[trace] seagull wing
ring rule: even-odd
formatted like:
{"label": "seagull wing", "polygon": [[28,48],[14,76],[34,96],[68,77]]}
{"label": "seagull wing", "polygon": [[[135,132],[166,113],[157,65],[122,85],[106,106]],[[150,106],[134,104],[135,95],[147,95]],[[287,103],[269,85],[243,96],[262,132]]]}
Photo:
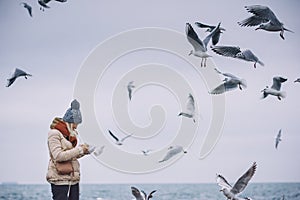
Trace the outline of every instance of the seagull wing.
{"label": "seagull wing", "polygon": [[212,44],[215,45],[219,42],[220,36],[222,32],[220,30],[216,32],[212,37]]}
{"label": "seagull wing", "polygon": [[[212,44],[215,45],[219,42],[219,39],[222,32],[221,33],[220,26],[215,33],[215,34],[212,35]],[[195,22],[196,25],[200,28],[207,28],[209,32],[212,32],[216,26],[207,25],[199,22]],[[224,28],[223,30],[225,30]]]}
{"label": "seagull wing", "polygon": [[245,19],[242,21],[238,22],[239,25],[243,27],[243,26],[248,27],[260,25],[260,24],[268,22],[269,20],[261,18],[261,17],[253,15],[253,16],[250,17]]}
{"label": "seagull wing", "polygon": [[15,75],[14,77],[7,79],[8,82],[6,86],[7,87],[11,86],[15,81],[16,79]]}
{"label": "seagull wing", "polygon": [[235,194],[241,193],[245,188],[250,180],[253,176],[256,170],[257,164],[256,166],[256,162],[254,162],[250,168],[240,177],[234,185],[232,189],[231,190],[232,193]]}
{"label": "seagull wing", "polygon": [[189,113],[189,114],[193,115],[195,111],[195,107],[194,96],[193,98],[192,94],[189,94],[187,102],[187,110]]}
{"label": "seagull wing", "polygon": [[138,191],[140,190],[132,186],[131,189],[132,194],[136,199],[137,200],[144,200],[142,196],[140,191]]}
{"label": "seagull wing", "polygon": [[231,57],[235,58],[237,54],[241,52],[240,48],[239,47],[229,46],[214,46],[216,47],[212,47],[212,50],[216,53],[223,56],[230,57]]}
{"label": "seagull wing", "polygon": [[146,200],[148,200],[152,198],[154,193],[156,192],[156,190],[152,190],[154,191],[151,191],[149,195],[148,195]]}
{"label": "seagull wing", "polygon": [[163,162],[168,160],[174,156],[182,151],[182,147],[178,146],[177,146],[170,148],[170,149],[162,160],[158,162]]}
{"label": "seagull wing", "polygon": [[217,175],[216,180],[218,185],[222,188],[228,188],[226,189],[231,190],[232,187],[222,175],[218,174]]}
{"label": "seagull wing", "polygon": [[121,139],[121,143],[122,142],[126,139],[132,136],[132,134],[128,135]]}
{"label": "seagull wing", "polygon": [[281,23],[273,12],[269,7],[260,5],[253,5],[251,6],[245,6],[246,10],[251,13],[255,15],[256,16],[260,17],[262,19],[271,21],[271,23],[276,24],[280,24],[281,26]]}
{"label": "seagull wing", "polygon": [[224,82],[218,86],[209,93],[214,94],[221,94],[223,93],[234,89],[237,88],[238,84],[238,81],[235,79],[229,79],[229,80]]}
{"label": "seagull wing", "polygon": [[25,75],[31,76],[31,75],[20,69],[16,68],[13,76],[16,77],[23,76],[27,76]]}
{"label": "seagull wing", "polygon": [[203,41],[204,48],[207,50],[207,45],[212,37],[218,32],[220,31],[220,22],[212,31],[209,35],[207,35],[205,39]]}
{"label": "seagull wing", "polygon": [[231,78],[237,79],[237,77],[230,73],[224,73],[219,70],[216,68],[214,68],[216,72],[223,75],[224,76]]}
{"label": "seagull wing", "polygon": [[196,25],[200,28],[208,28],[210,32],[211,31],[215,28],[215,26],[207,25],[199,22],[195,22]]}
{"label": "seagull wing", "polygon": [[109,130],[108,131],[109,133],[118,143],[119,139]]}
{"label": "seagull wing", "polygon": [[190,43],[194,48],[195,51],[199,51],[198,50],[205,52],[206,51],[206,47],[205,49],[203,42],[201,41],[191,25],[192,24],[186,23],[186,32],[187,38]]}
{"label": "seagull wing", "polygon": [[30,16],[32,17],[32,7],[28,5],[27,7],[26,7]]}
{"label": "seagull wing", "polygon": [[276,139],[275,148],[277,149],[279,143],[281,139],[281,129],[280,129],[277,135]]}
{"label": "seagull wing", "polygon": [[276,89],[274,90],[280,91],[281,87],[281,83],[285,82],[286,80],[287,82],[287,79],[280,77],[274,77],[273,79],[273,83],[271,87],[272,89]]}

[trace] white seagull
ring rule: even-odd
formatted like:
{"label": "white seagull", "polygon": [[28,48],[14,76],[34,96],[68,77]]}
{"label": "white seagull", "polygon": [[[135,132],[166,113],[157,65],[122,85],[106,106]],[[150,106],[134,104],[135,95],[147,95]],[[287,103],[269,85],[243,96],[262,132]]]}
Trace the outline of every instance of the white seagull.
{"label": "white seagull", "polygon": [[275,32],[280,32],[280,38],[285,39],[283,33],[284,35],[284,31],[294,32],[284,27],[284,24],[278,20],[278,19],[270,8],[266,6],[258,5],[253,5],[251,6],[245,6],[246,10],[254,15],[238,23],[241,26],[259,26],[254,30],[258,30],[261,29],[266,31]]}
{"label": "white seagull", "polygon": [[8,82],[6,86],[7,87],[11,86],[15,81],[16,79],[22,76],[24,76],[26,80],[28,76],[32,76],[32,75],[27,73],[24,71],[20,69],[16,68],[11,78],[7,79]]}
{"label": "white seagull", "polygon": [[262,98],[266,98],[268,95],[272,95],[277,96],[278,99],[281,100],[281,98],[285,98],[286,97],[286,93],[282,91],[280,91],[281,87],[281,84],[287,81],[287,78],[279,77],[281,76],[277,76],[273,78],[273,84],[270,89],[267,85],[266,88],[262,90],[263,94]]}
{"label": "white seagull", "polygon": [[132,137],[132,134],[128,135],[121,139],[120,139],[113,134],[110,130],[108,130],[109,134],[115,139],[115,143],[118,145],[123,145],[124,140],[130,137],[131,135]]}
{"label": "white seagull", "polygon": [[237,200],[248,199],[250,198],[242,198],[238,196],[246,187],[248,183],[253,176],[256,170],[257,164],[256,166],[256,162],[254,162],[250,168],[237,180],[233,187],[232,187],[222,175],[218,174],[216,179],[217,183],[221,188],[221,190],[220,190],[227,198],[228,199],[233,200]]}
{"label": "white seagull", "polygon": [[282,141],[281,136],[281,132],[283,131],[280,129],[276,137],[275,142],[275,147],[277,150],[279,142]]}
{"label": "white seagull", "polygon": [[129,98],[130,101],[132,97],[132,90],[136,87],[133,85],[134,81],[130,81],[127,86],[127,87]]}
{"label": "white seagull", "polygon": [[192,118],[194,123],[195,123],[195,103],[194,98],[191,93],[190,95],[189,93],[188,99],[186,105],[186,112],[181,112],[177,115],[179,116],[183,116],[188,118]]}
{"label": "white seagull", "polygon": [[32,17],[32,7],[28,4],[24,2],[21,2],[20,5],[21,5],[25,8],[26,8],[30,16]]}
{"label": "white seagull", "polygon": [[[225,31],[225,29],[221,27],[219,27],[216,31],[214,35],[212,35],[212,44],[215,45],[219,42],[220,37],[221,33],[224,33],[221,31]],[[207,32],[211,32],[217,27],[212,25],[207,25],[199,22],[195,22],[196,25],[200,28],[207,28],[206,32],[207,30]]]}
{"label": "white seagull", "polygon": [[135,200],[148,200],[152,198],[153,197],[153,193],[157,192],[155,191],[157,190],[153,190],[148,196],[142,189],[141,191],[135,187],[132,186],[131,189],[132,194],[135,198]]}
{"label": "white seagull", "polygon": [[256,68],[256,63],[258,63],[262,66],[264,66],[264,63],[258,59],[258,57],[250,50],[249,49],[241,50],[240,47],[236,46],[216,46],[212,47],[212,49],[214,52],[220,55],[228,57],[237,58],[246,61],[250,62],[254,62],[254,68]]}
{"label": "white seagull", "polygon": [[185,153],[186,153],[188,152],[184,150],[182,146],[176,145],[175,146],[171,146],[168,148],[168,152],[167,153],[162,160],[159,161],[159,163],[164,162],[168,160],[174,156],[182,152]]}
{"label": "white seagull", "polygon": [[220,23],[211,31],[209,35],[207,35],[205,39],[203,41],[199,39],[198,35],[196,33],[190,23],[186,23],[186,32],[187,38],[191,45],[193,46],[194,50],[190,50],[192,51],[188,54],[190,55],[193,54],[193,55],[201,58],[201,67],[204,66],[205,68],[206,64],[206,60],[208,57],[212,57],[207,53],[207,45],[212,37],[212,36],[216,34],[220,27]]}
{"label": "white seagull", "polygon": [[244,86],[245,89],[247,86],[246,80],[244,79],[239,78],[229,73],[224,73],[220,72],[217,68],[215,68],[216,72],[220,74],[221,74],[226,77],[223,81],[223,83],[218,86],[209,93],[212,94],[221,94],[228,91],[232,90],[236,88],[238,88],[241,90],[242,90]]}

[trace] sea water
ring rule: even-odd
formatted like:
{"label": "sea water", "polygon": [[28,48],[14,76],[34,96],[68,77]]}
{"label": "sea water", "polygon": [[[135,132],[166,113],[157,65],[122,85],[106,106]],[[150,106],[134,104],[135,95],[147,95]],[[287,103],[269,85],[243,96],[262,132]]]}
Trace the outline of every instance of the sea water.
{"label": "sea water", "polygon": [[[216,184],[80,184],[80,200],[130,200],[134,199],[131,193],[130,187],[133,186],[145,191],[146,193],[150,193],[152,190],[156,190],[151,200],[224,200],[226,199],[221,192],[219,192],[220,187]],[[284,194],[286,200],[300,200],[300,183],[250,183],[242,194],[242,196],[246,196],[250,197],[254,200],[281,200]],[[51,199],[51,189],[49,184],[34,185],[12,184],[2,184],[0,187],[0,199],[15,200],[44,200]]]}

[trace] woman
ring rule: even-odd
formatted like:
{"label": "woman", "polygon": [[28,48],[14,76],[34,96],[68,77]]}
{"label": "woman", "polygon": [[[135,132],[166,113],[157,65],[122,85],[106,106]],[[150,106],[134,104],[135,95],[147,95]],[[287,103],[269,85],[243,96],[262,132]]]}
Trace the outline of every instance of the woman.
{"label": "woman", "polygon": [[[50,126],[50,130],[48,134],[48,146],[49,150],[50,158],[47,175],[46,177],[48,182],[51,184],[52,198],[55,200],[78,200],[79,198],[80,165],[77,159],[91,153],[94,149],[89,149],[89,145],[85,144],[77,145],[77,135],[76,128],[82,121],[81,113],[79,109],[80,105],[77,100],[73,100],[71,104],[71,108],[67,110],[63,118],[55,118]],[[69,169],[72,171],[64,172],[59,172],[58,164],[65,161],[69,161]]]}

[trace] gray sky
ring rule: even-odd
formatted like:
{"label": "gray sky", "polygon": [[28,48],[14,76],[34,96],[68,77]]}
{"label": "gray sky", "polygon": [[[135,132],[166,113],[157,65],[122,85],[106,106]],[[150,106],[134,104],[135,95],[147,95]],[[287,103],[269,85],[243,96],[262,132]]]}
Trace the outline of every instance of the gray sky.
{"label": "gray sky", "polygon": [[[208,128],[212,115],[211,100],[203,83],[188,64],[177,57],[168,53],[151,50],[138,51],[124,56],[113,62],[99,82],[95,94],[95,114],[104,131],[109,128],[121,135],[118,125],[113,120],[110,104],[113,89],[117,84],[118,80],[134,67],[149,63],[155,63],[173,67],[176,72],[187,78],[197,100],[200,115],[196,137],[186,154],[171,165],[155,172],[138,174],[120,172],[100,163],[91,157],[81,158],[82,183],[119,183],[190,182],[215,182],[215,173],[221,173],[231,181],[235,181],[255,160],[259,166],[253,180],[255,182],[300,182],[299,170],[300,166],[300,127],[297,117],[300,111],[298,98],[300,86],[292,81],[300,77],[298,48],[300,28],[298,17],[299,1],[247,1],[231,0],[222,5],[219,1],[139,1],[135,0],[125,1],[80,1],[70,0],[66,3],[50,2],[51,10],[39,11],[39,5],[33,0],[25,1],[33,6],[33,19],[19,3],[23,1],[0,0],[0,23],[1,27],[0,40],[0,88],[1,104],[0,149],[1,163],[8,163],[0,165],[0,182],[15,181],[26,183],[46,183],[45,178],[48,163],[47,134],[51,120],[56,116],[63,116],[73,98],[74,87],[82,65],[92,50],[112,36],[133,29],[148,27],[157,27],[185,34],[185,23],[198,21],[209,24],[221,23],[226,30],[221,37],[219,45],[234,45],[251,49],[265,64],[264,68],[259,65],[254,69],[253,64],[219,56],[210,51],[212,61],[221,71],[229,72],[246,79],[248,86],[244,91],[231,91],[226,96],[226,105],[225,120],[221,137],[212,152],[203,160],[197,159],[203,141],[204,133]],[[166,116],[162,130],[153,138],[141,140],[132,138],[121,150],[133,153],[148,145],[155,148],[164,148],[172,139],[182,120],[176,116],[181,108],[174,94],[163,87],[151,85],[137,88],[135,99],[128,106],[129,114],[134,124],[142,127],[152,123],[147,112],[154,105],[160,105],[164,108]],[[238,26],[237,22],[250,16],[243,6],[255,4],[268,5],[287,28],[291,29],[295,33],[285,32],[285,40],[280,39],[279,33],[271,33]],[[274,96],[260,100],[260,90],[272,83],[272,77],[280,75],[289,79],[282,87],[288,97],[279,102]],[[5,87],[6,81],[16,66],[34,75],[28,79],[19,79],[9,88]],[[79,130],[82,138],[89,138],[84,131],[88,129],[87,114],[83,112],[83,123]],[[283,140],[276,151],[274,147],[275,136],[281,128]],[[205,37],[205,31],[194,27],[200,38]],[[188,54],[192,47],[185,38],[186,45],[183,50]],[[200,58],[188,57],[191,61],[200,63]],[[107,142],[112,141],[105,135]],[[88,143],[97,143],[89,139]]]}

